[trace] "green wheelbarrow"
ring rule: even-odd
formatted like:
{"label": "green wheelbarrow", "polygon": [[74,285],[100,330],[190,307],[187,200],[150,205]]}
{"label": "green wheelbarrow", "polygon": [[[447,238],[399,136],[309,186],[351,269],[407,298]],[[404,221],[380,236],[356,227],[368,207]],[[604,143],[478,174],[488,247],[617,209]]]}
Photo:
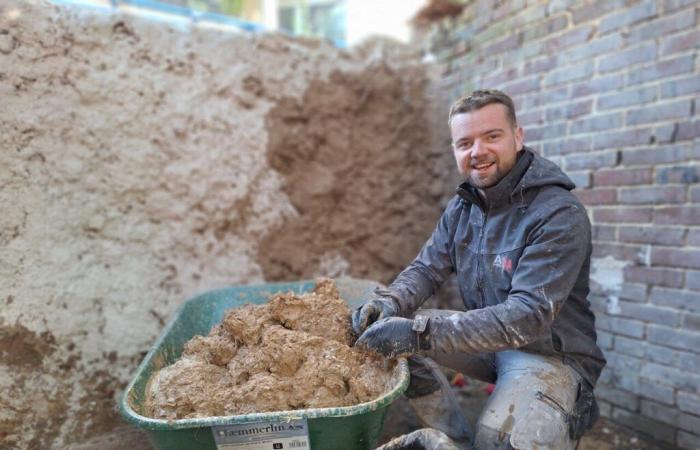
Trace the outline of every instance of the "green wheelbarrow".
{"label": "green wheelbarrow", "polygon": [[[153,419],[142,415],[146,386],[152,374],[176,361],[182,353],[184,344],[195,335],[207,335],[213,326],[221,322],[226,310],[248,303],[261,304],[277,292],[305,293],[313,289],[314,281],[301,281],[235,287],[211,291],[186,301],[177,311],[137,369],[120,402],[120,412],[125,419],[146,431],[156,449],[161,450],[285,449],[292,448],[319,450],[352,450],[371,449],[375,447],[390,403],[404,392],[409,382],[409,374],[406,361],[402,359],[396,367],[394,377],[396,383],[392,389],[373,401],[346,407],[309,409],[190,419],[172,420]],[[275,429],[276,424],[302,424],[303,437],[299,439],[281,439],[275,444],[227,444],[225,434],[242,433],[242,429],[254,430]],[[338,279],[336,283],[342,297],[352,309],[370,296],[377,283],[368,280]]]}

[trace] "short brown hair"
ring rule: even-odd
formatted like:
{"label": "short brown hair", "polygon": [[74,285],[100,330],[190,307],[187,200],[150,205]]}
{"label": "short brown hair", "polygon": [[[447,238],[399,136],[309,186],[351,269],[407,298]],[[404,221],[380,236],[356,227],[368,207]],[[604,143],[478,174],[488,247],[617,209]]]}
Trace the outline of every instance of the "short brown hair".
{"label": "short brown hair", "polygon": [[458,114],[471,112],[480,109],[489,104],[501,104],[505,106],[507,111],[507,115],[513,127],[517,127],[517,122],[515,112],[515,108],[512,99],[506,94],[498,90],[492,89],[478,90],[474,91],[469,95],[459,98],[451,107],[449,113],[448,124],[450,124],[453,117]]}

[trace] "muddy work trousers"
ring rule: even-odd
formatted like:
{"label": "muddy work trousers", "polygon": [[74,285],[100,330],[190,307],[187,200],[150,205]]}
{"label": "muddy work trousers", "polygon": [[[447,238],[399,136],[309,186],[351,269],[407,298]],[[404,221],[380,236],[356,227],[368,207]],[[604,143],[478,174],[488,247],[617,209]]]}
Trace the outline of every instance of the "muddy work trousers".
{"label": "muddy work trousers", "polygon": [[[488,400],[477,422],[475,436],[473,442],[474,448],[481,450],[502,449],[536,449],[569,450],[574,448],[575,442],[570,439],[568,421],[573,411],[582,380],[579,374],[557,358],[516,350],[509,350],[488,354],[448,354],[430,351],[409,359],[409,368],[411,372],[411,382],[406,393],[411,405],[419,405],[422,399],[434,398],[444,388],[435,373],[433,360],[442,366],[449,367],[469,377],[495,384],[495,388]],[[449,430],[441,430],[450,435]]]}

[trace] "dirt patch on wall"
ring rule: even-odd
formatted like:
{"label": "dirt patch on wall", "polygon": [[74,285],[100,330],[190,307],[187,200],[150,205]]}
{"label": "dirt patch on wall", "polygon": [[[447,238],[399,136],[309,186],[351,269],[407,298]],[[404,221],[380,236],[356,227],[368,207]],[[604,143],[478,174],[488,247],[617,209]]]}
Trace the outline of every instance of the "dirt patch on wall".
{"label": "dirt patch on wall", "polygon": [[264,237],[258,250],[258,259],[267,279],[277,280],[308,278],[322,271],[330,275],[348,274],[387,282],[415,256],[431,231],[440,212],[439,198],[445,191],[444,174],[440,174],[441,157],[431,147],[431,129],[426,117],[425,70],[417,66],[397,69],[379,61],[365,70],[358,72],[334,72],[328,80],[313,80],[300,100],[289,98],[282,99],[267,115],[267,127],[269,131],[268,158],[270,165],[283,176],[283,188],[298,214],[287,218]]}

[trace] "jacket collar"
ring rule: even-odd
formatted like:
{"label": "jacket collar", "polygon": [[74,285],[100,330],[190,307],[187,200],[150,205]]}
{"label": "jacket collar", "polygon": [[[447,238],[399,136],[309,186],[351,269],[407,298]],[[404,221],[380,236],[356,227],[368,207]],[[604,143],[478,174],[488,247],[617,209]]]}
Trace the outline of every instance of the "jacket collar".
{"label": "jacket collar", "polygon": [[476,204],[484,210],[498,207],[502,205],[507,205],[516,187],[529,167],[534,157],[534,153],[528,147],[523,147],[522,151],[518,152],[516,163],[513,167],[496,185],[482,190],[484,199],[479,195],[478,190],[467,182],[462,183],[457,190],[457,194],[468,202]]}

